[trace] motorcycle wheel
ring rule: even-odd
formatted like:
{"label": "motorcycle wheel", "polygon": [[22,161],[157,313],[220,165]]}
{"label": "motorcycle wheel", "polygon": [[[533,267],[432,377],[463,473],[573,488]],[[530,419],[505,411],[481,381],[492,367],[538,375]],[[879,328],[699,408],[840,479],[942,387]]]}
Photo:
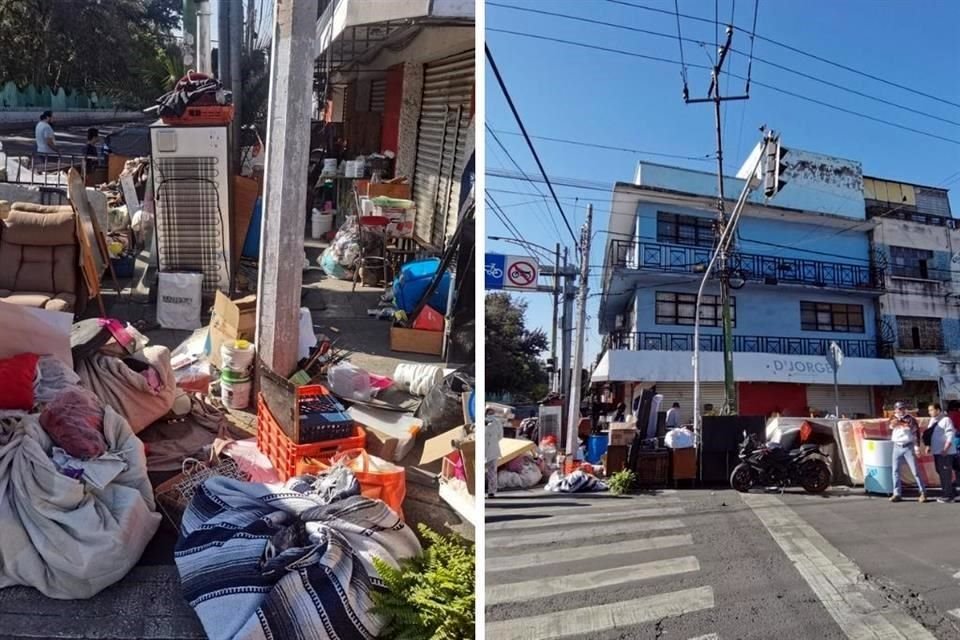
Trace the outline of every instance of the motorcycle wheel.
{"label": "motorcycle wheel", "polygon": [[831,483],[831,473],[829,468],[826,463],[820,460],[814,460],[804,464],[801,470],[802,485],[805,491],[816,494],[822,493],[828,489]]}
{"label": "motorcycle wheel", "polygon": [[741,493],[745,493],[750,491],[754,484],[754,480],[753,473],[749,465],[745,463],[740,463],[733,471],[730,478],[730,484],[733,489]]}

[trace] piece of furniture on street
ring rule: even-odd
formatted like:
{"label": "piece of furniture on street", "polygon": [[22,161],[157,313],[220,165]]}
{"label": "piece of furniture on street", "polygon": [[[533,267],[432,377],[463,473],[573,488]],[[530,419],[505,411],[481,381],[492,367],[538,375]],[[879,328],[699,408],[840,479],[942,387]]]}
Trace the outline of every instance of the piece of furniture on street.
{"label": "piece of furniture on street", "polygon": [[[55,311],[82,312],[87,300],[87,292],[81,267],[82,254],[78,237],[77,217],[70,207],[46,207],[16,203],[0,224],[0,300],[10,303]],[[21,206],[35,209],[31,211],[19,210]]]}
{"label": "piece of furniture on street", "polygon": [[679,449],[670,449],[671,455],[671,478],[676,489],[680,481],[695,481],[697,473],[696,456],[696,449],[692,447]]}

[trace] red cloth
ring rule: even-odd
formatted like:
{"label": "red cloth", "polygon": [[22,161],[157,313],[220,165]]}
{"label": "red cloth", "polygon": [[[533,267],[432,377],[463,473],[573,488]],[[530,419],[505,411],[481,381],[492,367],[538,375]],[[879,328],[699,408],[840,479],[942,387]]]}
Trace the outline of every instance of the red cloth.
{"label": "red cloth", "polygon": [[34,403],[34,384],[36,377],[39,358],[38,354],[22,353],[7,359],[0,360],[0,410],[17,410],[28,411],[32,410]]}

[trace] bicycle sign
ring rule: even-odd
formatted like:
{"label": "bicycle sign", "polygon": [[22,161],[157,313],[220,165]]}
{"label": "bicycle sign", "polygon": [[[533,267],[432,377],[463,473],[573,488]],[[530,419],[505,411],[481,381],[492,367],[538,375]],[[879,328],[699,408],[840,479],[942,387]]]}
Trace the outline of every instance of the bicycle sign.
{"label": "bicycle sign", "polygon": [[508,256],[497,254],[485,254],[485,288],[489,290],[506,289],[518,289],[525,290],[536,289],[539,272],[539,267],[535,260],[524,256]]}

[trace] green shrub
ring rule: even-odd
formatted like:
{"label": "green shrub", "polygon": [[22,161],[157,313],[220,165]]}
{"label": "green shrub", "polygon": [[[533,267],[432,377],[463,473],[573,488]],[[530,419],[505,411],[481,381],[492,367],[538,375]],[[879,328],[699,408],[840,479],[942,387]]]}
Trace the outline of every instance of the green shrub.
{"label": "green shrub", "polygon": [[373,561],[388,590],[374,595],[375,605],[373,612],[386,618],[386,626],[380,637],[401,640],[464,640],[474,638],[475,618],[475,546],[457,535],[440,535],[421,523],[419,530],[428,544],[421,555],[402,562],[398,570],[376,557]]}
{"label": "green shrub", "polygon": [[621,495],[630,491],[636,481],[636,474],[631,470],[625,469],[613,474],[607,482],[610,490],[614,495]]}

